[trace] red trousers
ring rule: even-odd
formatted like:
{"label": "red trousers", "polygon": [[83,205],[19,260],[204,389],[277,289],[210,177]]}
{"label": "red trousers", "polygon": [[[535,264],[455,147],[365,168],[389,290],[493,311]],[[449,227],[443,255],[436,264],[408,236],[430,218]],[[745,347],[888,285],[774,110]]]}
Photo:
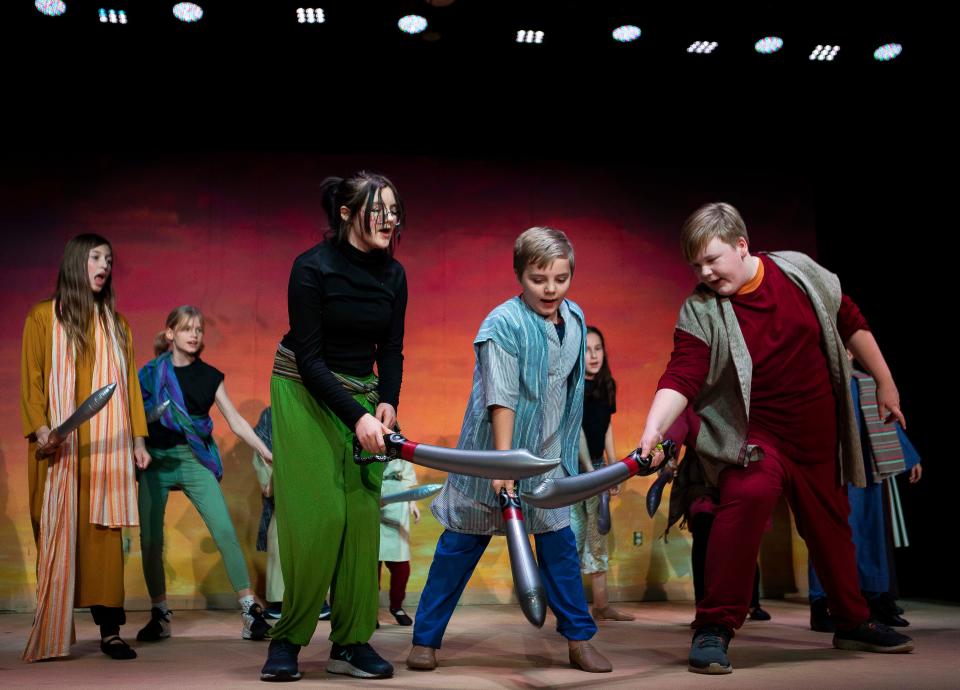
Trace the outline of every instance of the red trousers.
{"label": "red trousers", "polygon": [[386,563],[390,576],[390,586],[389,595],[390,603],[389,607],[392,612],[401,609],[406,592],[406,587],[411,571],[409,561],[395,562],[385,561],[381,561],[378,566],[378,581],[382,570],[382,565]]}
{"label": "red trousers", "polygon": [[[839,630],[851,629],[869,619],[869,609],[859,590],[854,546],[848,520],[850,508],[845,486],[841,486],[838,478],[835,441],[820,444],[803,452],[785,450],[792,447],[772,438],[751,439],[763,448],[766,457],[745,467],[731,466],[720,473],[719,500],[707,550],[705,581],[705,595],[698,605],[694,628],[718,623],[732,630],[739,628],[746,618],[751,599],[755,569],[762,535],[778,499],[783,493],[792,509],[799,534],[804,538],[817,574],[824,574],[821,579]],[[835,433],[820,434],[822,442],[836,437]]]}

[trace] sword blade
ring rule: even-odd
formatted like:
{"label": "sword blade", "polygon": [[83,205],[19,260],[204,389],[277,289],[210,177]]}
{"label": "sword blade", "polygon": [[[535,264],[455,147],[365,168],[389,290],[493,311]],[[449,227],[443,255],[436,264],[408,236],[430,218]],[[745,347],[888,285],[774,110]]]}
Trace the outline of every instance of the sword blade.
{"label": "sword blade", "polygon": [[529,622],[539,628],[543,626],[546,614],[546,594],[541,582],[538,568],[530,546],[519,501],[515,496],[511,496],[502,489],[499,499],[502,510],[515,591],[523,613]]}
{"label": "sword blade", "polygon": [[159,420],[170,406],[171,402],[168,398],[161,403],[153,407],[146,416],[146,420],[148,424]]}
{"label": "sword blade", "polygon": [[604,535],[608,534],[611,528],[610,497],[609,491],[605,491],[600,494],[600,500],[598,510],[598,530],[599,534]]}
{"label": "sword blade", "polygon": [[[623,459],[604,468],[570,477],[554,478],[546,479],[530,492],[524,494],[524,500],[531,505],[542,508],[555,508],[568,506],[605,491],[635,475],[647,476],[657,471],[652,465],[652,458],[640,456],[640,449],[636,449]],[[662,446],[666,461],[675,455],[676,447],[671,441],[664,441]]]}
{"label": "sword blade", "polygon": [[374,462],[386,462],[399,457],[418,465],[447,472],[491,479],[523,479],[548,472],[560,463],[560,459],[546,459],[538,457],[523,449],[505,450],[468,450],[434,446],[410,441],[401,434],[395,433],[384,436],[387,454],[362,457],[359,442],[354,438],[354,462],[362,465]]}
{"label": "sword blade", "polygon": [[413,487],[407,490],[391,494],[386,495],[381,498],[381,505],[422,500],[438,493],[442,488],[443,484],[429,484],[427,485]]}
{"label": "sword blade", "polygon": [[52,448],[43,453],[38,450],[35,456],[39,459],[55,452],[54,448],[59,445],[82,424],[88,421],[106,406],[116,389],[117,383],[111,383],[94,392],[63,422],[51,431],[48,443],[52,444]]}

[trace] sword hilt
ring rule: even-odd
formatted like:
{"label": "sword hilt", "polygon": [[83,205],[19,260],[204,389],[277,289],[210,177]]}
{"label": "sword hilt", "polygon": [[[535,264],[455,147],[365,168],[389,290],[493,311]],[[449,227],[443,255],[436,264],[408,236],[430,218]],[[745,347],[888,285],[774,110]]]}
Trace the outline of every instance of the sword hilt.
{"label": "sword hilt", "polygon": [[514,508],[521,511],[521,506],[518,492],[512,495],[507,491],[506,487],[502,487],[498,496],[501,509]]}
{"label": "sword hilt", "polygon": [[359,465],[364,466],[372,464],[375,462],[385,463],[400,457],[400,448],[407,440],[402,434],[394,432],[383,436],[386,449],[386,453],[382,454],[375,454],[367,456],[363,456],[363,448],[354,434],[353,443],[354,462]]}

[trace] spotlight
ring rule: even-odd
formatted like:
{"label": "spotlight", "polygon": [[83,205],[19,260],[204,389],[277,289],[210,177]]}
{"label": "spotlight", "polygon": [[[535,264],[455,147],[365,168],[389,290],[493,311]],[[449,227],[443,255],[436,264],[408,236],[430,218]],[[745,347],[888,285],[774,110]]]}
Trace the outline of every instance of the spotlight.
{"label": "spotlight", "polygon": [[190,23],[199,21],[203,17],[204,11],[198,4],[187,2],[182,2],[175,5],[172,10],[175,17],[184,22]]}
{"label": "spotlight", "polygon": [[518,30],[516,37],[516,43],[538,44],[542,44],[545,35],[543,31],[525,30]]}
{"label": "spotlight", "polygon": [[771,54],[777,52],[782,48],[784,43],[782,39],[778,37],[770,36],[757,41],[755,45],[755,49],[758,53],[765,54]]}
{"label": "spotlight", "polygon": [[124,10],[119,10],[100,8],[98,11],[99,19],[100,23],[121,24],[127,24],[127,16]]}
{"label": "spotlight", "polygon": [[810,54],[808,59],[812,61],[833,61],[841,47],[834,45],[817,45]]}
{"label": "spotlight", "polygon": [[325,15],[323,9],[319,8],[299,8],[296,10],[298,23],[308,23],[312,24],[325,22]]}
{"label": "spotlight", "polygon": [[417,15],[406,15],[398,20],[398,26],[400,30],[408,34],[417,34],[422,32],[427,28],[428,22],[424,17]]}
{"label": "spotlight", "polygon": [[900,55],[902,51],[902,45],[897,43],[883,45],[875,50],[873,56],[878,61],[889,61],[894,59]]}
{"label": "spotlight", "polygon": [[693,54],[708,54],[713,52],[717,48],[718,44],[716,41],[695,41],[687,48],[687,52]]}
{"label": "spotlight", "polygon": [[613,39],[622,43],[631,42],[639,38],[642,32],[640,28],[634,25],[624,25],[615,29],[612,33]]}
{"label": "spotlight", "polygon": [[49,16],[59,16],[65,13],[66,9],[66,4],[61,0],[36,0],[35,5],[36,9],[43,14]]}

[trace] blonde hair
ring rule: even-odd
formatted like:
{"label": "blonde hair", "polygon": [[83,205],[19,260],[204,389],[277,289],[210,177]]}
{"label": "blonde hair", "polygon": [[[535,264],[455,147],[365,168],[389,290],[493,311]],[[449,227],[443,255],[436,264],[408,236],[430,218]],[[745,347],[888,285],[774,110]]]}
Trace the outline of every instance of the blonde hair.
{"label": "blonde hair", "polygon": [[689,263],[693,263],[698,255],[711,240],[717,238],[734,247],[738,238],[742,237],[749,243],[748,236],[744,221],[735,207],[725,202],[713,202],[701,207],[687,218],[681,229],[681,247],[685,260]]}
{"label": "blonde hair", "polygon": [[[166,337],[166,331],[169,330],[177,331],[194,318],[199,319],[199,324],[203,329],[204,319],[202,312],[198,308],[191,305],[181,305],[170,312],[166,321],[164,330],[159,331],[155,337],[154,342],[154,355],[158,357],[169,350],[171,346],[171,342]],[[201,353],[205,344],[201,342],[197,355]]]}
{"label": "blonde hair", "polygon": [[544,268],[557,259],[568,259],[572,277],[575,265],[575,258],[573,246],[563,231],[541,226],[535,226],[521,233],[515,241],[514,252],[514,268],[518,281],[528,265],[534,264],[539,268]]}

